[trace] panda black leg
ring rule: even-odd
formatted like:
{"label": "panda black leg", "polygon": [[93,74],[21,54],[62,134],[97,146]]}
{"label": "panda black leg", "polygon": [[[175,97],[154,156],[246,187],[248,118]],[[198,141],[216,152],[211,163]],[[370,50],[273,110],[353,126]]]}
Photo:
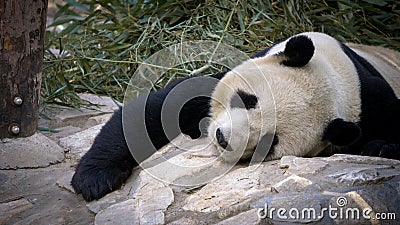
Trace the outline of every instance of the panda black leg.
{"label": "panda black leg", "polygon": [[389,143],[383,140],[375,140],[366,144],[363,148],[361,155],[370,156],[377,156],[387,158],[396,159],[400,160],[400,144],[397,144]]}
{"label": "panda black leg", "polygon": [[[122,185],[131,174],[133,168],[140,162],[148,157],[158,149],[167,144],[169,140],[166,135],[161,120],[161,112],[165,99],[180,82],[194,78],[192,77],[179,79],[156,92],[151,92],[146,100],[145,96],[141,96],[131,102],[124,105],[124,118],[129,118],[128,123],[123,128],[122,119],[122,108],[115,112],[111,118],[104,126],[99,133],[90,149],[81,159],[73,176],[71,183],[77,194],[81,194],[86,201],[90,201],[101,198],[108,193],[117,189]],[[193,88],[188,85],[178,90],[171,98],[173,101],[169,103],[173,106],[184,103],[179,113],[179,130],[173,129],[169,134],[168,138],[175,138],[181,131],[193,137],[200,137],[199,123],[204,117],[208,116],[209,104],[209,98],[218,80],[222,78],[224,74],[217,74],[211,77],[214,78],[213,82],[194,81],[196,85],[198,93],[198,97],[186,101],[186,95],[183,91],[187,90],[192,93]],[[176,115],[163,117],[172,121],[166,121],[174,124]],[[132,140],[133,144],[129,143],[133,149],[129,149],[124,135],[128,135],[127,140]],[[145,120],[141,117],[145,108]],[[132,157],[131,151],[135,153],[135,158]],[[148,137],[151,142],[146,142]]]}
{"label": "panda black leg", "polygon": [[333,145],[340,146],[345,146],[355,142],[360,136],[361,134],[361,130],[359,126],[355,123],[346,121],[340,118],[335,118],[337,119],[332,120],[325,129],[323,136],[323,139],[326,140],[330,141]]}
{"label": "panda black leg", "polygon": [[81,194],[86,201],[90,201],[101,198],[108,193],[119,188],[130,175],[133,167],[137,165],[132,156],[126,144],[122,128],[122,111],[120,108],[103,127],[98,135],[95,139],[93,144],[90,149],[81,159],[77,167],[74,175],[72,179],[71,184],[77,194]]}

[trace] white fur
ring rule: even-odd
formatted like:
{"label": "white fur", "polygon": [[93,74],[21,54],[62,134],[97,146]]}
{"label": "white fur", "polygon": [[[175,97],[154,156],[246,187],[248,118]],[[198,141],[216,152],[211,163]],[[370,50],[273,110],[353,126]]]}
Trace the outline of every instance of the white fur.
{"label": "white fur", "polygon": [[[266,56],[248,60],[239,65],[225,75],[213,92],[211,106],[211,114],[213,122],[209,126],[208,133],[214,138],[216,129],[220,128],[234,152],[223,151],[222,157],[229,161],[245,151],[244,158],[248,156],[257,144],[260,136],[276,132],[279,138],[279,142],[275,147],[275,151],[266,159],[276,159],[285,155],[308,156],[315,156],[329,144],[321,139],[325,127],[331,120],[339,117],[345,120],[355,122],[359,121],[359,116],[361,112],[360,103],[361,105],[359,81],[355,67],[351,61],[342,50],[338,42],[330,36],[320,33],[302,33],[311,39],[315,47],[314,55],[306,66],[297,68],[281,65],[282,57],[275,54],[284,51],[287,40],[273,47]],[[248,110],[230,107],[231,98],[238,89],[257,95],[259,100],[256,108]]]}

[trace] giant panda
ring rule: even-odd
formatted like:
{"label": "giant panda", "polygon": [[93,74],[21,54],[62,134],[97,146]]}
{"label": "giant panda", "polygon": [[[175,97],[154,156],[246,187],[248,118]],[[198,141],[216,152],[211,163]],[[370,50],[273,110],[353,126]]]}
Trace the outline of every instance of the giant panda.
{"label": "giant panda", "polygon": [[[190,80],[194,81],[196,88],[210,93],[211,98],[206,95],[194,98],[184,104],[179,114],[179,127],[181,132],[193,138],[197,138],[203,134],[200,122],[205,118],[209,118],[206,128],[206,135],[215,143],[224,161],[231,161],[238,158],[247,159],[259,151],[260,155],[267,160],[278,159],[285,155],[306,156],[316,156],[327,152],[332,153],[338,152],[400,159],[400,115],[399,84],[400,80],[399,53],[385,48],[359,45],[346,45],[325,34],[310,32],[290,37],[262,51],[235,67],[230,71],[212,76],[214,83],[201,81],[206,77],[190,77],[179,79],[160,90],[149,94],[146,98],[140,97],[136,100],[125,105],[123,109],[132,112],[131,118],[135,118],[136,109],[145,107],[145,128],[155,149],[135,148],[130,150],[144,152],[142,159],[133,158],[126,143],[122,126],[122,109],[118,109],[101,130],[89,151],[81,158],[71,182],[77,194],[81,194],[86,201],[97,199],[114,190],[119,188],[130,175],[133,167],[170,141],[164,133],[161,121],[161,107],[166,97],[177,85]],[[187,88],[173,98],[177,104],[182,104],[180,97],[190,93],[194,88]],[[261,145],[266,136],[269,141],[267,145]],[[180,134],[177,130],[172,136]]]}

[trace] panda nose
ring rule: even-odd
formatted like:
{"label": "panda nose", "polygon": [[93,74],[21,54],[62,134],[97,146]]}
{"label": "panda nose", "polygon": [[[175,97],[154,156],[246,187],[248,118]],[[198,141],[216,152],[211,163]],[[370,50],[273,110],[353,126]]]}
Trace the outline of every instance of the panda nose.
{"label": "panda nose", "polygon": [[217,128],[216,132],[216,136],[218,143],[222,148],[226,149],[228,145],[228,142],[226,141],[224,136],[220,129],[221,128]]}

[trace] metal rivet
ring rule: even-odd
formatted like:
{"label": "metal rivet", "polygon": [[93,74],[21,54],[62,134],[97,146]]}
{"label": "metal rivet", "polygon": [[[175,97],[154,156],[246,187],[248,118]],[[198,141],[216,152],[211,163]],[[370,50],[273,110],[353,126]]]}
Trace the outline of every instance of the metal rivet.
{"label": "metal rivet", "polygon": [[13,101],[15,105],[22,105],[23,101],[21,97],[17,96],[15,97],[14,97]]}
{"label": "metal rivet", "polygon": [[20,127],[16,125],[12,125],[10,131],[14,134],[16,135],[20,133]]}

